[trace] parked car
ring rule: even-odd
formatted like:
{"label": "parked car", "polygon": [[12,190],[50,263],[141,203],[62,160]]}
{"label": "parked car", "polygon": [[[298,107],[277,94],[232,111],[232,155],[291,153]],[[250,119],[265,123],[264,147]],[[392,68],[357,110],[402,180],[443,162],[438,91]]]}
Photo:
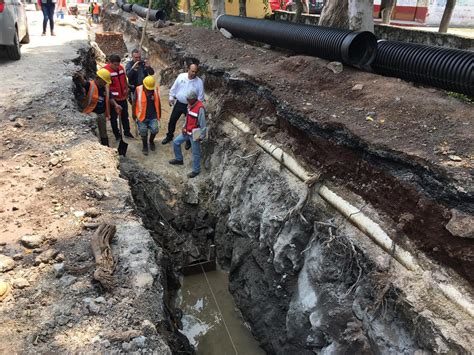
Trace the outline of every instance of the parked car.
{"label": "parked car", "polygon": [[6,49],[7,57],[13,60],[19,60],[21,57],[21,43],[29,43],[30,39],[29,40],[28,26],[25,8],[24,7],[20,0],[0,0],[0,46]]}

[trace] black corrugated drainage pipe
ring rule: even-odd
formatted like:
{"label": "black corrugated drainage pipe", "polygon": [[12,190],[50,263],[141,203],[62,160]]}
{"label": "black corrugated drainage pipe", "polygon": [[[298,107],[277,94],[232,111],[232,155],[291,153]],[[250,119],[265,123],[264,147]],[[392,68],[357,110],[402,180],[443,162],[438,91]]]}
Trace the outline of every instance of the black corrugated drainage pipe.
{"label": "black corrugated drainage pipe", "polygon": [[[164,20],[165,18],[165,13],[164,11],[160,9],[156,10],[151,8],[149,16],[149,20],[152,21]],[[138,15],[143,18],[146,18],[147,14],[147,8],[141,6],[136,4],[133,4],[132,9],[132,11],[136,13]]]}
{"label": "black corrugated drainage pipe", "polygon": [[116,4],[119,8],[123,9],[124,1],[122,0],[117,0],[116,3]]}
{"label": "black corrugated drainage pipe", "polygon": [[220,15],[217,20],[217,27],[225,29],[235,37],[266,43],[277,47],[289,49],[296,52],[311,55],[330,60],[339,61],[345,64],[367,69],[375,58],[377,45],[375,36],[370,32],[356,32],[348,30],[274,21],[225,15]]}
{"label": "black corrugated drainage pipe", "polygon": [[383,75],[397,77],[405,80],[417,82],[465,94],[470,96],[474,96],[474,52],[454,49],[392,41],[380,40],[378,42],[376,59],[372,65],[375,72]]}
{"label": "black corrugated drainage pipe", "polygon": [[132,12],[132,4],[124,3],[122,7],[122,9],[126,12],[130,12],[128,13]]}

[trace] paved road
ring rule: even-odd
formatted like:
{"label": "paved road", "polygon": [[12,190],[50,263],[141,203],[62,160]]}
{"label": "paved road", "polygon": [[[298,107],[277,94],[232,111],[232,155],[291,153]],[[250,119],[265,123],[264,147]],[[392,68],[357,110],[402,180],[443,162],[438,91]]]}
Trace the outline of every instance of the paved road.
{"label": "paved road", "polygon": [[42,13],[35,11],[27,11],[31,43],[22,46],[22,57],[20,61],[11,61],[2,57],[0,61],[0,70],[3,88],[9,88],[0,91],[0,111],[11,108],[15,105],[26,103],[36,96],[43,94],[52,85],[71,85],[71,78],[64,75],[68,71],[68,67],[72,67],[71,59],[75,57],[78,49],[87,39],[87,31],[74,29],[70,26],[56,26],[55,31],[57,35],[53,37],[49,36],[41,37],[42,27]]}

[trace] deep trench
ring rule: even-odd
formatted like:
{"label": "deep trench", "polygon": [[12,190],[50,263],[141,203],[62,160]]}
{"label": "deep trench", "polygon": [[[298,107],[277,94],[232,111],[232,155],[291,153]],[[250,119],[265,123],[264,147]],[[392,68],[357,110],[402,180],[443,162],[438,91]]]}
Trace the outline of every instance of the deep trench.
{"label": "deep trench", "polygon": [[[325,206],[313,201],[307,204],[298,216],[285,220],[284,215],[297,203],[302,191],[284,169],[271,166],[271,158],[257,152],[248,136],[235,139],[235,135],[223,129],[217,120],[210,120],[211,134],[204,148],[205,176],[196,183],[188,183],[178,194],[161,175],[146,170],[131,159],[121,160],[121,173],[129,180],[136,210],[164,253],[162,257],[165,276],[166,304],[171,347],[175,353],[194,353],[190,343],[178,332],[182,311],[174,306],[184,265],[207,256],[210,244],[216,244],[218,264],[229,273],[229,289],[239,310],[263,349],[269,354],[360,353],[413,353],[420,350],[435,352],[446,350],[458,353],[469,353],[465,347],[442,333],[429,317],[421,316],[418,309],[406,300],[406,293],[390,282],[392,270],[374,263],[369,252],[351,238],[351,231]],[[262,127],[273,136],[280,130],[290,135],[295,153],[305,148],[316,166],[324,168],[324,176],[333,176],[334,182],[342,182],[337,176],[354,170],[356,174],[344,183],[366,197],[357,182],[376,177],[380,187],[390,185],[394,179],[381,170],[376,175],[370,161],[374,156],[340,147],[319,133],[309,137],[302,134],[296,121],[280,119],[275,126]],[[248,83],[226,81],[222,73],[208,72],[206,85],[221,94],[215,100],[221,102],[220,111],[209,110],[211,114],[223,121],[231,115],[237,115],[254,107],[263,107],[263,114],[270,115],[276,111],[272,101]],[[398,194],[406,198],[398,203],[410,206],[420,198],[410,186]],[[372,187],[371,196],[379,196],[379,200],[370,201],[376,207],[382,206],[388,197],[386,190],[379,193]],[[169,83],[177,69],[172,67],[162,72],[162,83]],[[189,191],[199,195],[199,205],[186,203]],[[330,164],[334,148],[346,159]],[[329,228],[314,222],[336,220],[338,228]],[[405,232],[416,233],[423,225],[410,232],[410,223],[398,226]],[[438,205],[423,206],[433,216],[432,210]],[[291,110],[283,113],[283,117],[292,117]],[[400,162],[398,172],[408,168]],[[251,98],[243,103],[237,96]],[[304,148],[298,141],[312,143]],[[394,169],[394,160],[390,165],[387,170]],[[434,226],[440,226],[443,222],[435,221]]]}
{"label": "deep trench", "polygon": [[[292,217],[285,221],[282,217],[298,200],[298,195],[280,171],[273,169],[266,164],[264,154],[257,154],[244,160],[246,149],[240,150],[235,142],[227,141],[214,147],[210,175],[200,183],[188,183],[178,192],[160,175],[145,169],[133,160],[123,159],[120,166],[122,175],[129,180],[136,210],[158,245],[162,248],[166,281],[166,303],[173,328],[175,353],[194,353],[184,337],[176,337],[183,313],[174,305],[183,269],[186,264],[208,257],[209,245],[217,245],[217,259],[221,267],[229,271],[229,290],[246,322],[251,325],[252,333],[267,354],[287,354],[342,353],[347,354],[412,353],[417,350],[438,351],[436,339],[442,339],[450,350],[465,354],[465,349],[443,337],[429,319],[420,316],[413,306],[405,300],[404,292],[390,283],[390,271],[371,262],[366,252],[353,242],[344,228],[332,228],[307,221],[334,221],[330,212],[312,202],[303,208],[301,216]],[[196,205],[196,192],[200,201]]]}

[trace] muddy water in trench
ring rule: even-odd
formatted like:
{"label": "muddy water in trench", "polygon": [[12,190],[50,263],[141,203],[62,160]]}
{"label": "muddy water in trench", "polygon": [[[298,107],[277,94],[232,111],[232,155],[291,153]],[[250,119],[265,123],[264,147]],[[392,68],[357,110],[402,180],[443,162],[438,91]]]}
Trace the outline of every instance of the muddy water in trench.
{"label": "muddy water in trench", "polygon": [[[181,308],[183,312],[182,320],[184,333],[197,350],[197,354],[208,355],[230,355],[236,353],[225,328],[224,323],[207,284],[204,274],[184,277],[177,306]],[[213,291],[238,353],[248,355],[260,355],[265,353],[259,346],[257,341],[253,338],[251,333],[244,324],[244,320],[240,316],[236,309],[233,299],[228,290],[228,274],[222,271],[213,271],[206,274]]]}

